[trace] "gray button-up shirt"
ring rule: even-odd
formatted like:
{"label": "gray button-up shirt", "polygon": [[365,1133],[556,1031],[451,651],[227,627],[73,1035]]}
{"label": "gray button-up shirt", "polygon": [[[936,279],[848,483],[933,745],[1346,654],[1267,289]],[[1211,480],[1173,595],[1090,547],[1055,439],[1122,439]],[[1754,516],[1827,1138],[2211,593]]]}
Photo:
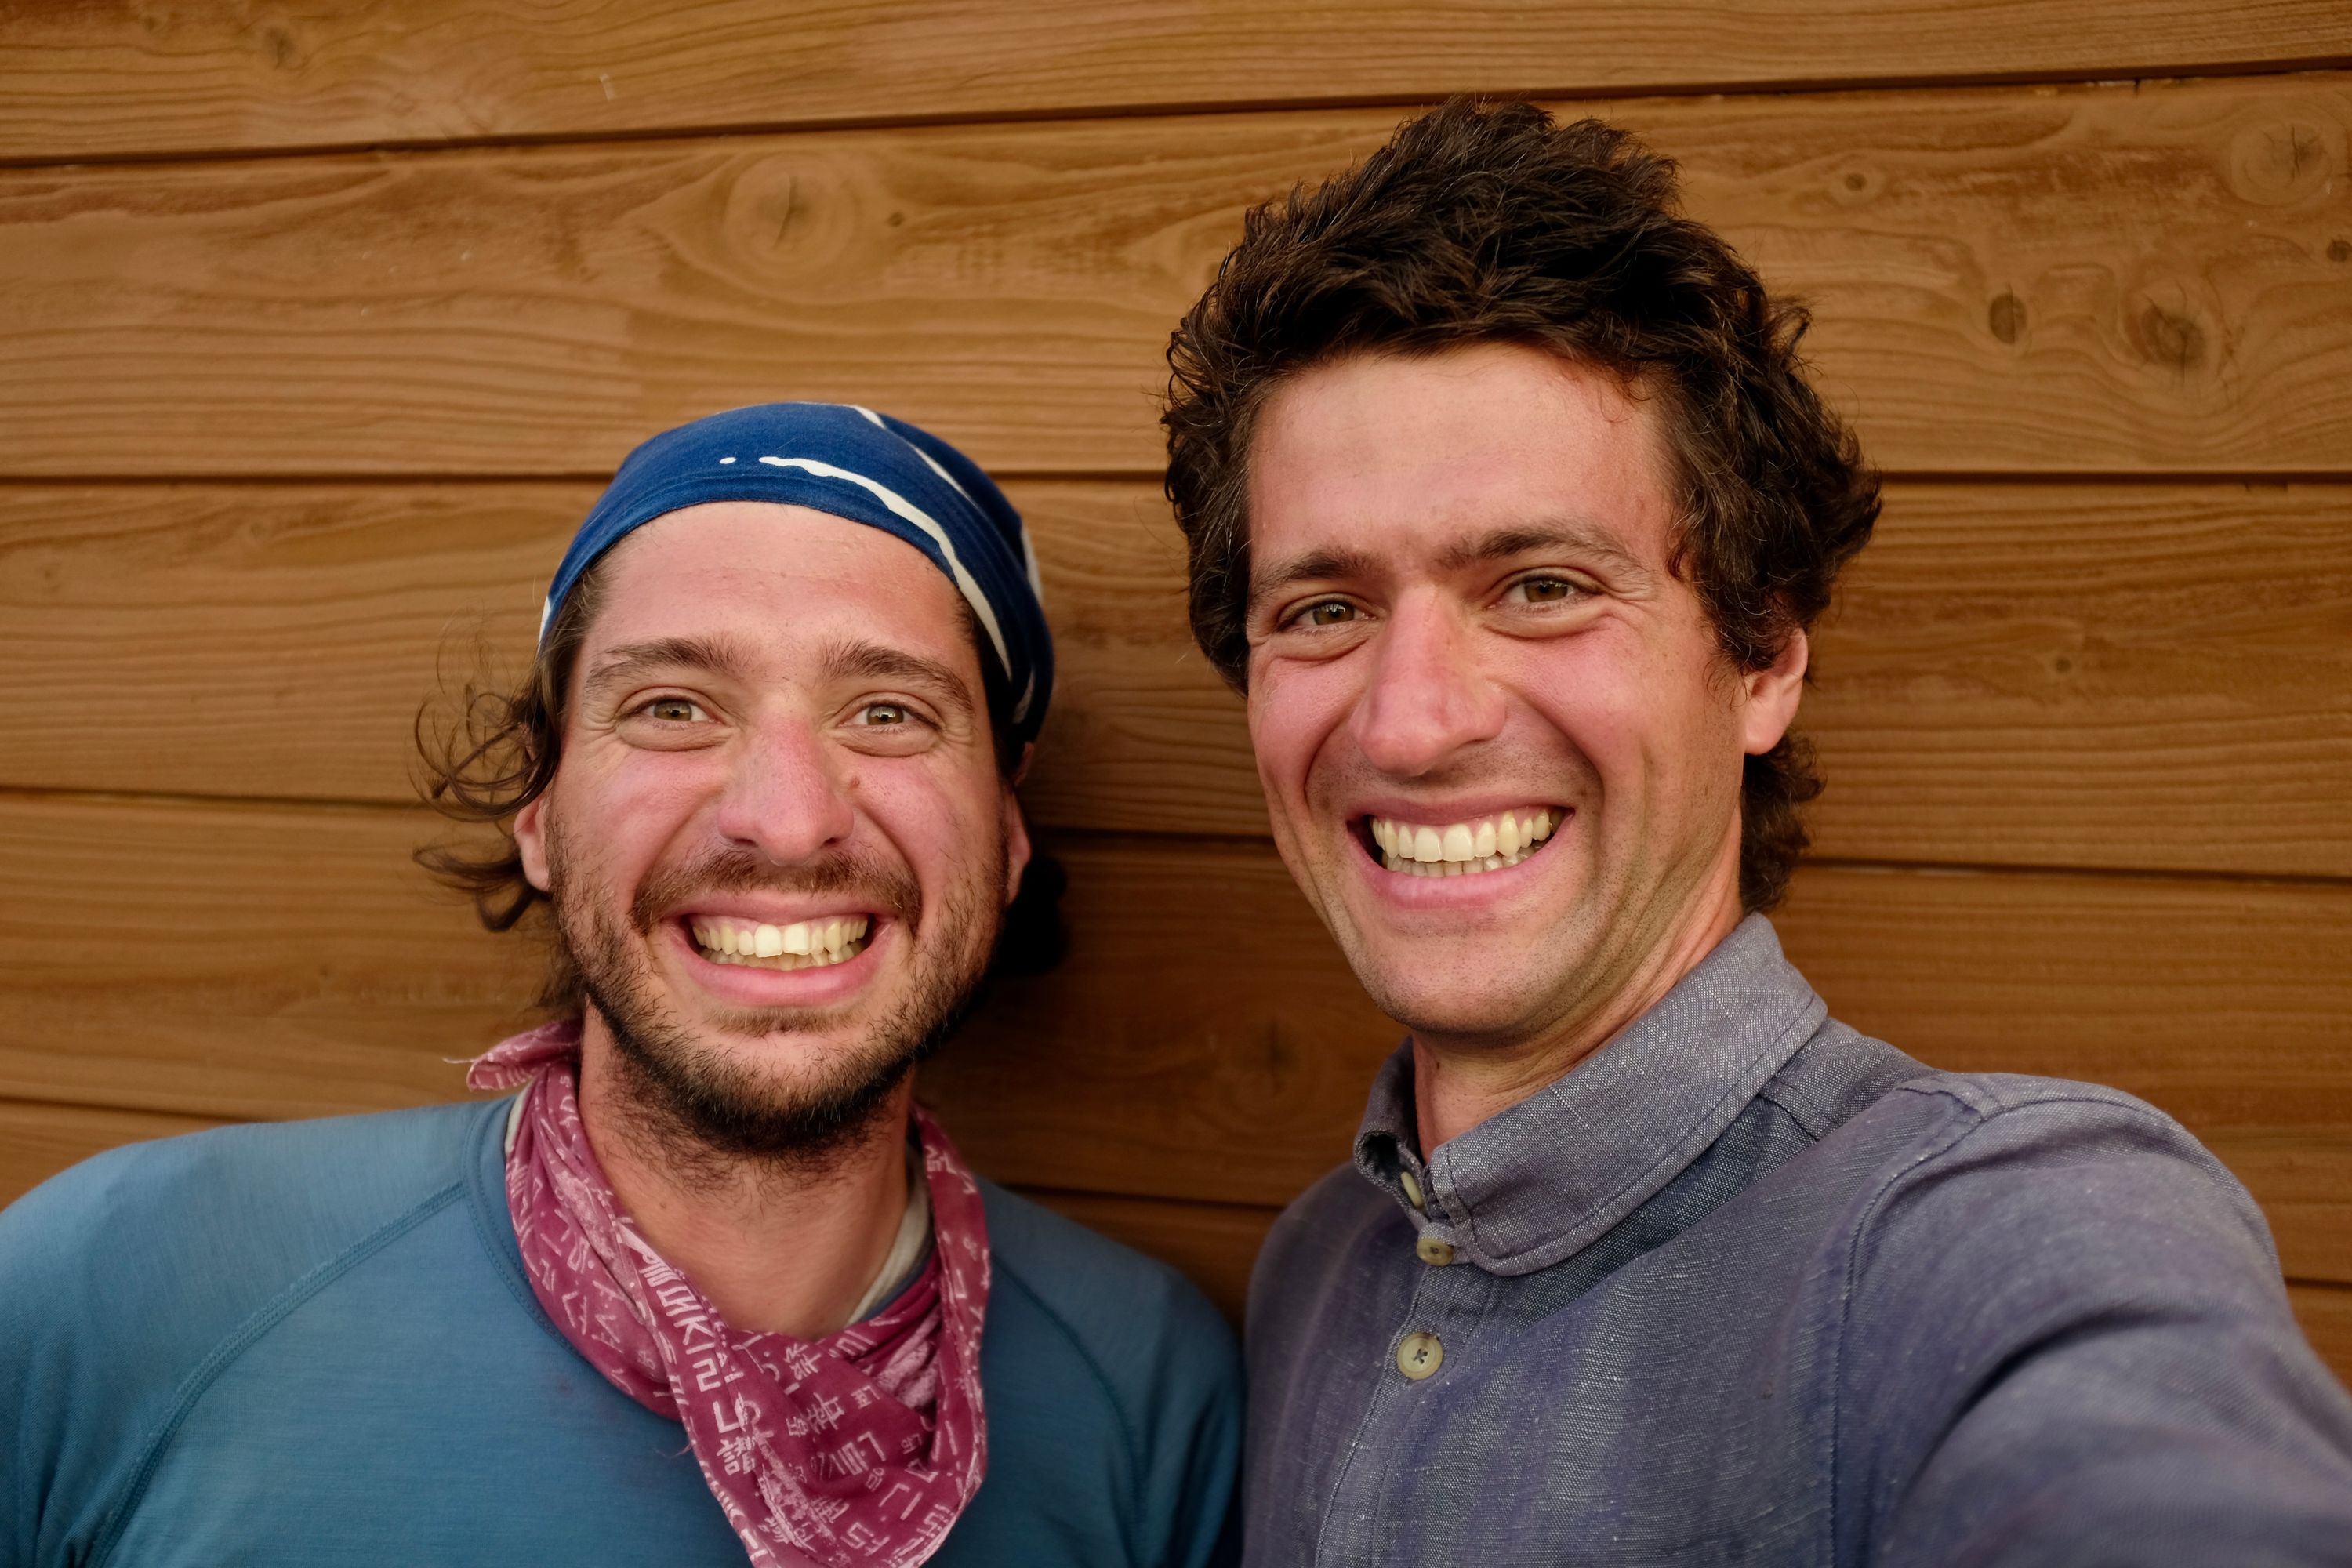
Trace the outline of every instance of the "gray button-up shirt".
{"label": "gray button-up shirt", "polygon": [[2352,1563],[2352,1402],[2317,1362],[2292,1319],[2265,1224],[2240,1185],[2172,1120],[2119,1091],[2051,1080],[1937,1073],[1838,1023],[1780,950],[1769,922],[1751,916],[1654,1010],[1557,1083],[1420,1157],[1408,1047],[1376,1081],[1355,1153],[1282,1216],[1259,1260],[1251,1295],[1246,1560],[1252,1564]]}

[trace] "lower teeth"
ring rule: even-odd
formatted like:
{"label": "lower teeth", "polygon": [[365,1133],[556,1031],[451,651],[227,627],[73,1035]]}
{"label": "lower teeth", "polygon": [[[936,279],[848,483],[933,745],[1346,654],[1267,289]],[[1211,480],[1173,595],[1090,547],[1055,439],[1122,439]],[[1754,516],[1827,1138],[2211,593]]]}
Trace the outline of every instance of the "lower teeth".
{"label": "lower teeth", "polygon": [[828,950],[812,954],[783,954],[766,957],[724,952],[697,944],[700,955],[716,963],[790,971],[838,964],[856,956],[864,950],[865,941],[848,942],[839,950]]}
{"label": "lower teeth", "polygon": [[1424,877],[1447,877],[1475,874],[1504,868],[1519,863],[1540,848],[1548,839],[1523,847],[1507,856],[1500,855],[1463,861],[1424,861],[1402,858],[1382,853],[1381,865],[1389,871]]}

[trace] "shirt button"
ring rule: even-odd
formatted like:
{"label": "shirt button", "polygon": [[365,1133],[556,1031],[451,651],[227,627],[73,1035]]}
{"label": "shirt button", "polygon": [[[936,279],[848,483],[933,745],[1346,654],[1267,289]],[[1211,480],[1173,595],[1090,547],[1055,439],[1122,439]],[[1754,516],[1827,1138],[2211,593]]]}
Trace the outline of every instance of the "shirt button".
{"label": "shirt button", "polygon": [[1425,1379],[1439,1370],[1443,1358],[1442,1344],[1437,1335],[1425,1331],[1417,1331],[1407,1336],[1400,1344],[1396,1358],[1398,1368],[1409,1380],[1418,1381]]}
{"label": "shirt button", "polygon": [[1447,1267],[1454,1259],[1454,1250],[1448,1243],[1436,1236],[1423,1235],[1416,1241],[1416,1254],[1423,1262],[1433,1267]]}
{"label": "shirt button", "polygon": [[1401,1170],[1400,1181],[1408,1202],[1418,1211],[1425,1207],[1424,1194],[1418,1180],[1410,1170]]}

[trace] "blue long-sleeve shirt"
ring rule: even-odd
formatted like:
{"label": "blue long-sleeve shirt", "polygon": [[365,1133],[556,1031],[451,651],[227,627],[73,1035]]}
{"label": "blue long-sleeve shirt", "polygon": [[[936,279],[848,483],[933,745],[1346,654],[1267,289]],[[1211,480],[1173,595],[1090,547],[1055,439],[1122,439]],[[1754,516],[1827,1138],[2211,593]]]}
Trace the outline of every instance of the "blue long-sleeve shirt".
{"label": "blue long-sleeve shirt", "polygon": [[1255,1565],[1781,1564],[2220,1565],[2352,1563],[2352,1405],[2294,1326],[2265,1225],[2245,1192],[2176,1122],[2118,1091],[2052,1080],[1937,1073],[1832,1020],[1760,917],[1750,917],[1646,1016],[1559,1081],[1421,1158],[1408,1050],[1391,1058],[1375,1086],[1350,1165],[1326,1177],[1279,1220],[1255,1271],[1246,1340],[1251,1384],[1244,1499],[1246,1562]]}
{"label": "blue long-sleeve shirt", "polygon": [[[740,1563],[745,1557],[675,1422],[651,1414],[606,1383],[544,1318],[522,1272],[504,1194],[502,1101],[333,1121],[228,1129],[115,1151],[61,1174],[0,1215],[0,1565],[355,1564]],[[993,1266],[981,1361],[991,1457],[984,1484],[932,1562],[943,1568],[1198,1564],[1216,1558],[1239,1447],[1238,1371],[1229,1332],[1197,1291],[1171,1271],[983,1182]]]}

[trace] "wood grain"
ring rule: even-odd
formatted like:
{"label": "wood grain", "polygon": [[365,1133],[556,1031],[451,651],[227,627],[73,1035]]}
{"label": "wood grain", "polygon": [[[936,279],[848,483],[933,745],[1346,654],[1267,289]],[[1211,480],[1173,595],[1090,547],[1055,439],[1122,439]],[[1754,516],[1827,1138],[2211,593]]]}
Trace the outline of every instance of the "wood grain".
{"label": "wood grain", "polygon": [[[1817,643],[1803,724],[1820,742],[1831,791],[1815,813],[1821,853],[1855,858],[2352,876],[2352,486],[1902,485]],[[420,702],[485,667],[509,679],[528,657],[545,574],[594,488],[574,483],[0,487],[0,662],[18,674],[20,726],[0,758],[0,783],[27,788],[410,801],[410,727]],[[1194,651],[1183,618],[1182,544],[1162,501],[1144,482],[1029,481],[1012,488],[1034,527],[1058,647],[1060,686],[1025,798],[1035,818],[1066,827],[1263,835],[1266,821],[1239,703]]]}
{"label": "wood grain", "polygon": [[[210,1117],[281,1117],[390,1108],[457,1097],[464,1058],[522,1023],[533,973],[527,942],[483,936],[405,860],[430,822],[410,812],[30,798],[0,796],[0,1097]],[[2290,1273],[2352,1281],[2352,1237],[2336,1176],[2352,1141],[2352,888],[2094,877],[1874,872],[1811,868],[1780,925],[1792,952],[1841,1014],[1937,1066],[2043,1072],[2109,1081],[2155,1100],[2220,1146],[2254,1152],[2242,1173],[2275,1211]],[[926,1086],[982,1170],[1024,1187],[1277,1205],[1344,1156],[1370,1076],[1399,1035],[1363,995],[1270,850],[1245,843],[1074,837],[1060,844],[1071,878],[1072,957],[1055,975],[1003,984],[964,1036],[927,1070]]]}
{"label": "wood grain", "polygon": [[1988,487],[1894,486],[1878,535],[1849,571],[1812,649],[1815,681],[1799,721],[1816,740],[1829,789],[1817,809],[1817,853],[1844,858],[2352,876],[2352,489],[2335,487]]}
{"label": "wood grain", "polygon": [[[713,408],[783,395],[858,400],[929,425],[999,471],[1153,472],[1161,457],[1152,410],[1168,330],[1236,236],[1246,205],[1338,169],[1380,142],[1397,117],[1387,110],[878,130],[690,142],[0,172],[0,472],[17,475],[598,474],[650,431]],[[1692,211],[1723,227],[1775,284],[1813,300],[1821,380],[1887,468],[1926,472],[2341,472],[2352,459],[2351,84],[2333,74],[2178,83],[1610,102],[1607,111],[1683,161]]]}
{"label": "wood grain", "polygon": [[77,1163],[118,1145],[195,1131],[219,1123],[214,1120],[100,1107],[28,1103],[0,1100],[0,1207],[4,1207],[41,1182]]}
{"label": "wood grain", "polygon": [[0,1097],[237,1119],[278,1119],[425,1103],[462,1097],[462,1061],[523,1024],[535,973],[524,942],[492,942],[458,901],[440,894],[405,858],[435,830],[424,814],[369,809],[188,806],[0,798],[0,885],[18,900],[0,924]]}
{"label": "wood grain", "polygon": [[161,7],[113,3],[13,7],[0,38],[0,159],[68,158],[494,138],[604,136],[654,131],[1031,115],[1169,107],[1434,99],[1454,91],[1561,93],[1869,80],[2090,74],[2108,78],[2314,62],[2350,57],[2340,9],[2326,0],[2275,0],[2222,10],[2171,0],[2087,8],[2049,0],[1915,6],[1874,0],[1693,0],[1577,6],[1356,0],[1341,11],[1215,0],[1179,6],[1099,0],[1020,0],[977,12],[940,0],[884,0],[832,7],[716,0],[652,8],[572,1],[338,5],[305,0],[257,8],[227,0]]}

